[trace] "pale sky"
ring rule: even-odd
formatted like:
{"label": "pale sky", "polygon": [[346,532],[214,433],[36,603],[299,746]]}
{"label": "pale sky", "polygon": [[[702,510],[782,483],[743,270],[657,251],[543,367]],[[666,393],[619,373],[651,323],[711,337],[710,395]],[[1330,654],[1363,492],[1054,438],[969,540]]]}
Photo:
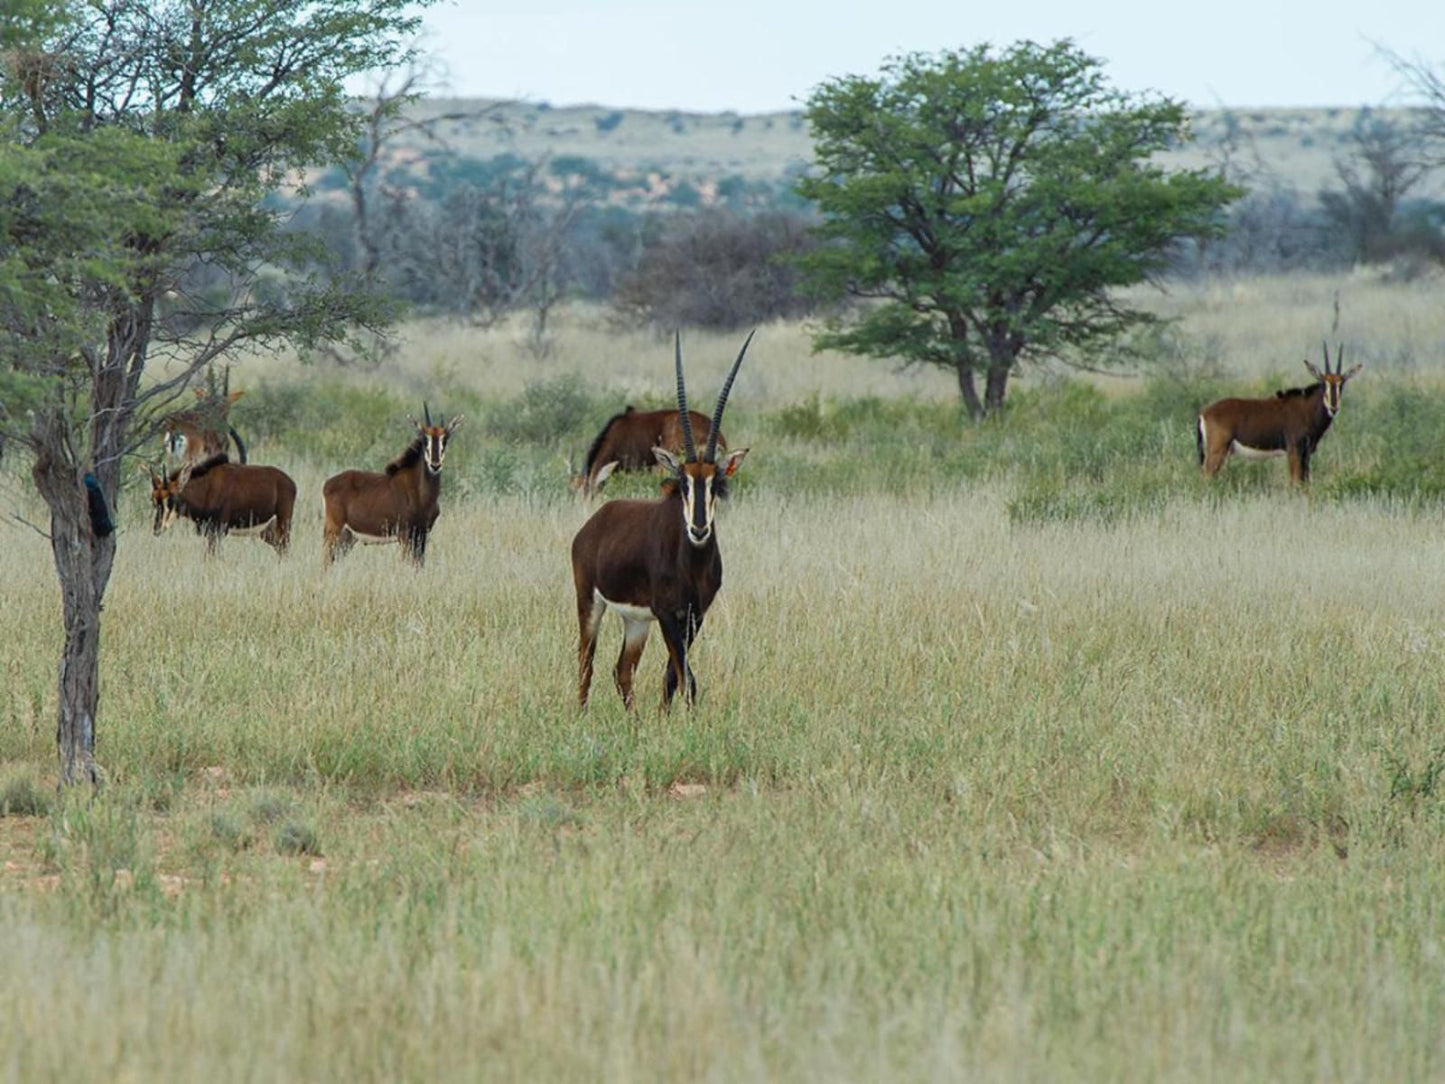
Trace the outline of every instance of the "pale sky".
{"label": "pale sky", "polygon": [[812,86],[832,75],[874,73],[888,54],[1033,39],[1042,42],[1068,36],[1106,63],[1106,73],[1118,89],[1158,91],[1198,106],[1297,106],[1406,104],[1398,80],[1372,43],[1445,68],[1445,0],[1175,0],[875,0],[867,4],[805,0],[593,0],[445,0],[424,13],[428,48],[440,56],[449,73],[448,92],[459,96],[517,98],[560,106],[589,103],[620,107],[752,113],[797,108]]}

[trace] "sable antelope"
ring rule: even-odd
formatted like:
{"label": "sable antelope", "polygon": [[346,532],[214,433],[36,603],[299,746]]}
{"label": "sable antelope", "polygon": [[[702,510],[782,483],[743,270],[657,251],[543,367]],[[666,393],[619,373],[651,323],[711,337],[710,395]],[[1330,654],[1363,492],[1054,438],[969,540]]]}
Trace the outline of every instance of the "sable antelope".
{"label": "sable antelope", "polygon": [[439,514],[440,474],[449,438],[461,426],[464,416],[457,416],[449,423],[440,417],[435,425],[424,402],[424,424],[414,418],[408,419],[418,432],[406,450],[386,466],[383,473],[349,470],[329,478],[323,488],[324,512],[324,564],[328,567],[359,539],[373,543],[400,542],[403,553],[420,566],[423,562],[429,533]]}
{"label": "sable antelope", "polygon": [[296,493],[295,481],[275,467],[233,464],[224,453],[207,458],[193,467],[183,466],[168,475],[149,470],[155,514],[153,530],[157,536],[183,517],[194,521],[198,533],[206,538],[208,552],[214,554],[226,533],[257,534],[283,557],[287,551]]}
{"label": "sable antelope", "polygon": [[1324,373],[1306,359],[1303,363],[1317,382],[1307,387],[1278,391],[1273,398],[1259,399],[1226,398],[1209,405],[1199,414],[1196,439],[1199,460],[1206,478],[1214,477],[1232,452],[1248,458],[1288,457],[1292,482],[1308,482],[1310,458],[1338,412],[1345,383],[1363,367],[1359,363],[1346,372],[1342,368],[1343,345],[1337,349],[1334,372],[1331,368],[1327,342],[1324,346]]}
{"label": "sable antelope", "polygon": [[191,466],[211,457],[228,452],[227,436],[234,441],[240,463],[247,463],[247,450],[239,434],[227,420],[230,408],[246,393],[229,391],[229,371],[227,371],[222,391],[218,394],[203,388],[192,389],[198,400],[196,408],[173,413],[167,418],[163,438],[165,456]]}
{"label": "sable antelope", "polygon": [[716,499],[725,495],[728,480],[735,472],[749,449],[734,450],[718,462],[719,427],[728,395],[753,334],[749,335],[727,376],[717,401],[704,454],[697,455],[684,383],[679,336],[675,343],[678,408],[684,460],[662,447],[653,448],[654,458],[672,473],[662,484],[662,497],[652,500],[614,500],[600,507],[576,534],[571,551],[579,621],[579,704],[586,708],[599,627],[608,606],[618,611],[624,625],[624,638],[615,673],[616,683],[626,707],[633,707],[633,676],[654,620],[660,625],[669,655],[663,689],[663,706],[667,708],[680,683],[690,704],[696,696],[696,682],[686,656],[723,579],[714,519]]}
{"label": "sable antelope", "polygon": [[[615,415],[606,422],[590,447],[581,474],[572,478],[572,486],[584,496],[594,496],[614,471],[642,471],[657,465],[652,449],[661,447],[676,454],[684,448],[681,418],[677,411],[670,409],[640,412],[629,404],[623,412]],[[688,417],[695,440],[711,440],[712,421],[698,411],[689,411]],[[723,434],[718,433],[717,445],[726,452],[727,442]]]}

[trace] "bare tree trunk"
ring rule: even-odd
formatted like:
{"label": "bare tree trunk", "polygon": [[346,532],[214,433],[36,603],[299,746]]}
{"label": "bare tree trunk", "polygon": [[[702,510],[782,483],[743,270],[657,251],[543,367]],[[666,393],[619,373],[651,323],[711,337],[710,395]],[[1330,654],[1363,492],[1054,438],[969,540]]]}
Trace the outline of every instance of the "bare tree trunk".
{"label": "bare tree trunk", "polygon": [[[99,694],[100,615],[115,553],[115,535],[97,538],[92,531],[83,481],[61,456],[54,455],[48,442],[37,450],[33,478],[51,513],[50,530],[52,550],[61,590],[65,638],[59,667],[57,741],[61,785],[83,782],[98,785],[99,779],[94,756]],[[55,416],[44,435],[48,439],[62,439],[64,421]]]}
{"label": "bare tree trunk", "polygon": [[64,637],[58,680],[57,749],[62,787],[82,782],[99,785],[95,748],[98,711],[101,613],[116,550],[116,537],[107,514],[97,523],[86,488],[86,475],[103,498],[102,507],[114,508],[120,480],[120,466],[148,346],[154,300],[152,292],[121,306],[108,327],[106,349],[84,355],[89,368],[87,417],[83,432],[74,425],[73,414],[64,402],[36,413],[29,439],[34,454],[33,479],[50,512],[50,542],[61,591]]}
{"label": "bare tree trunk", "polygon": [[964,362],[960,362],[955,365],[957,378],[961,395],[970,417],[976,420],[982,418],[984,414],[983,405],[979,398],[972,366]]}
{"label": "bare tree trunk", "polygon": [[985,408],[988,413],[993,414],[1000,410],[1004,403],[1011,366],[1009,363],[994,359],[990,364],[987,373],[985,396]]}

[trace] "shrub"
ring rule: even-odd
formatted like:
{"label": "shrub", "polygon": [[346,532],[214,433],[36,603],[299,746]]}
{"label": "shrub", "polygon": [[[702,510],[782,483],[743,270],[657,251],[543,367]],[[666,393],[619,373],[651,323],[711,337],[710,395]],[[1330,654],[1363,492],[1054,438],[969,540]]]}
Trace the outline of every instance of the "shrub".
{"label": "shrub", "polygon": [[619,282],[615,304],[619,312],[634,321],[671,327],[685,326],[732,330],[770,319],[795,318],[812,314],[816,303],[800,290],[801,277],[792,258],[817,247],[803,217],[777,211],[748,216],[715,209],[672,217],[658,238],[644,248],[636,270]]}
{"label": "shrub", "polygon": [[37,816],[47,814],[50,804],[49,796],[37,787],[33,779],[28,776],[18,776],[7,781],[0,789],[0,816]]}

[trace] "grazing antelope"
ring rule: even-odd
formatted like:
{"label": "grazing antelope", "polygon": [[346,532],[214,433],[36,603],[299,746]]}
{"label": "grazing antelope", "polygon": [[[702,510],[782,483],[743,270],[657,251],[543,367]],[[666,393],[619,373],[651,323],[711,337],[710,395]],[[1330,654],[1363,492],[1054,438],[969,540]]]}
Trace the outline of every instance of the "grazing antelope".
{"label": "grazing antelope", "polygon": [[1206,479],[1214,477],[1232,452],[1251,459],[1288,456],[1291,480],[1300,483],[1309,481],[1309,459],[1338,413],[1344,384],[1363,367],[1359,363],[1346,372],[1342,370],[1342,344],[1337,351],[1334,372],[1331,368],[1327,342],[1324,346],[1324,373],[1307,360],[1303,363],[1317,382],[1307,387],[1278,391],[1273,398],[1259,399],[1226,398],[1209,405],[1199,414],[1196,439],[1199,461]]}
{"label": "grazing antelope", "polygon": [[[640,412],[629,404],[623,412],[615,415],[606,422],[590,447],[581,474],[573,477],[571,486],[583,496],[594,496],[614,471],[643,471],[658,465],[652,450],[658,446],[676,454],[684,448],[681,418],[677,411],[670,409]],[[711,440],[712,421],[700,412],[690,411],[688,416],[695,440]],[[726,438],[719,432],[716,444],[726,452]]]}
{"label": "grazing antelope", "polygon": [[163,438],[164,454],[166,458],[179,461],[184,465],[195,466],[203,460],[228,452],[228,436],[235,444],[240,464],[247,463],[247,450],[239,434],[227,421],[230,408],[246,393],[229,391],[229,371],[220,395],[203,388],[192,389],[198,400],[196,408],[173,413],[167,418]]}
{"label": "grazing antelope", "polygon": [[359,539],[371,543],[400,542],[403,554],[419,566],[423,563],[429,533],[439,514],[440,475],[449,438],[462,424],[463,416],[457,416],[449,423],[442,417],[434,425],[424,402],[424,423],[409,419],[418,432],[407,448],[380,473],[355,470],[344,471],[328,479],[323,488],[324,512],[324,564],[328,567]]}
{"label": "grazing antelope", "polygon": [[275,467],[234,464],[222,453],[206,459],[193,467],[181,467],[168,475],[149,469],[155,513],[153,533],[159,535],[183,517],[194,521],[198,533],[206,538],[208,553],[214,554],[227,533],[256,534],[284,557],[288,547],[296,490],[294,480]]}
{"label": "grazing antelope", "polygon": [[714,523],[715,505],[749,449],[734,450],[718,462],[719,427],[728,395],[753,334],[749,334],[722,387],[711,422],[704,455],[697,456],[683,378],[680,337],[676,341],[676,377],[683,460],[664,447],[653,448],[654,457],[672,473],[663,483],[661,497],[653,500],[614,500],[600,507],[576,534],[571,551],[579,621],[579,704],[586,708],[599,627],[607,608],[616,609],[624,624],[624,638],[614,677],[625,706],[633,707],[633,676],[654,620],[660,625],[669,655],[663,689],[663,707],[667,707],[680,684],[690,704],[696,696],[696,682],[686,655],[722,582],[722,565]]}

